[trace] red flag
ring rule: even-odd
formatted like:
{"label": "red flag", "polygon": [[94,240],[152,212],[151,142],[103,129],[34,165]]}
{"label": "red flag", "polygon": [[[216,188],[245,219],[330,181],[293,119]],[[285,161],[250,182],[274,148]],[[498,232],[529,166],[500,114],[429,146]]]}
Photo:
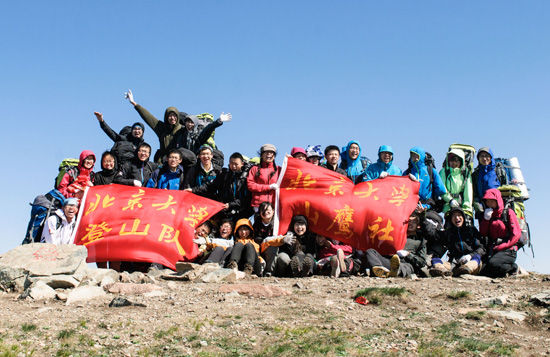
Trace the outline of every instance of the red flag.
{"label": "red flag", "polygon": [[341,241],[361,250],[373,248],[384,254],[392,254],[403,248],[406,242],[406,233],[408,218],[417,205],[418,199],[419,183],[411,180],[407,177],[391,176],[355,185],[348,178],[333,171],[293,158],[288,158],[284,168],[284,173],[280,181],[279,204],[279,234],[285,233],[294,214],[307,216],[312,232]]}
{"label": "red flag", "polygon": [[88,262],[121,261],[155,262],[174,269],[177,261],[182,259],[191,260],[197,256],[198,248],[192,241],[194,234],[194,229],[222,209],[224,204],[185,191],[144,188],[112,184],[114,185],[97,186],[89,188],[81,203],[74,243],[88,247]]}

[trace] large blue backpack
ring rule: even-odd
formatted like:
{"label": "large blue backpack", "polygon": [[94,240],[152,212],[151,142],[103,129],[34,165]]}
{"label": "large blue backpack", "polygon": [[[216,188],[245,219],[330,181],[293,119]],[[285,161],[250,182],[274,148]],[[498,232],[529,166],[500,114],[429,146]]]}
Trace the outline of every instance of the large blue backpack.
{"label": "large blue backpack", "polygon": [[[35,242],[40,242],[41,240],[43,230],[46,220],[58,209],[62,207],[65,200],[65,197],[56,188],[43,195],[38,195],[30,205],[32,206],[30,219],[28,224],[26,233],[22,244],[27,244]],[[57,227],[61,226],[61,218],[55,215],[57,218]]]}

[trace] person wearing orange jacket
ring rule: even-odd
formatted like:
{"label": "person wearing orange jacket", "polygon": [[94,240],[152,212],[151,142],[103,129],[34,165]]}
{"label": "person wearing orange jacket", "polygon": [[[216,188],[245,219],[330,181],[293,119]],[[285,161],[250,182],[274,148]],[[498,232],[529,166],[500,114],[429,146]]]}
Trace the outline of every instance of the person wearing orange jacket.
{"label": "person wearing orange jacket", "polygon": [[260,247],[254,240],[253,228],[250,220],[244,218],[238,220],[235,225],[234,238],[235,242],[229,260],[228,268],[233,269],[238,269],[240,266],[246,274],[250,275],[254,272],[260,277],[262,273],[261,261],[259,257],[259,251]]}

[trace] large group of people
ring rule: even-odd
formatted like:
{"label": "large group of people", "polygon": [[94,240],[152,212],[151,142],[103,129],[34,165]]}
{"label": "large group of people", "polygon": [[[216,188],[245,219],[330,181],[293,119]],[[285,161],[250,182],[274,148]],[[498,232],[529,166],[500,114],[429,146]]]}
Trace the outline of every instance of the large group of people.
{"label": "large group of people", "polygon": [[[294,216],[285,235],[273,231],[275,193],[281,169],[276,163],[278,149],[272,144],[263,144],[255,161],[237,152],[230,155],[227,167],[223,167],[223,154],[212,139],[214,130],[232,119],[231,114],[222,113],[217,120],[203,114],[207,124],[199,125],[197,118],[172,107],[167,107],[162,122],[134,100],[132,92],[128,91],[125,97],[158,138],[159,146],[151,161],[152,148],[144,139],[145,125],[138,122],[124,128],[118,133],[111,129],[100,113],[94,112],[101,128],[114,143],[112,149],[101,154],[100,172],[93,172],[96,157],[91,151],[82,151],[78,165],[65,173],[57,188],[66,198],[64,206],[48,219],[43,235],[43,241],[67,245],[78,208],[78,201],[87,186],[116,184],[172,190],[184,190],[222,202],[226,206],[215,217],[196,228],[194,242],[199,245],[201,253],[196,261],[207,262],[261,276],[304,277],[319,273],[336,277],[358,274],[382,277],[405,277],[415,274],[423,277],[469,274],[484,274],[495,278],[518,273],[520,269],[515,262],[521,231],[515,211],[504,206],[492,151],[484,147],[477,151],[478,164],[474,171],[467,170],[464,152],[455,148],[446,153],[443,166],[438,173],[430,164],[426,151],[418,145],[410,149],[408,167],[402,171],[394,162],[394,151],[390,145],[380,145],[376,162],[370,162],[362,153],[362,148],[358,140],[351,140],[341,149],[338,145],[295,147],[290,151],[293,157],[344,175],[355,183],[385,178],[390,175],[405,176],[420,183],[418,206],[409,218],[406,246],[389,257],[382,255],[374,249],[360,251],[331,237],[324,237],[314,233],[315,229],[304,215]],[[120,265],[113,261],[111,266],[119,269]]]}

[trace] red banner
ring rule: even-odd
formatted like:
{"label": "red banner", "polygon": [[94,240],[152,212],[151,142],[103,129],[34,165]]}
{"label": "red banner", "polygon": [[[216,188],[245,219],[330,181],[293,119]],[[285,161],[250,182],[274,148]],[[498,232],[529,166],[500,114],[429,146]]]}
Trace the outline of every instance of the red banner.
{"label": "red banner", "polygon": [[288,158],[283,177],[280,181],[279,204],[279,234],[285,234],[293,215],[302,215],[307,216],[312,232],[341,241],[361,250],[373,248],[383,254],[393,254],[396,250],[403,249],[406,241],[406,233],[408,218],[417,205],[418,199],[419,183],[411,180],[407,177],[391,176],[355,185],[348,178],[333,171],[293,158]]}
{"label": "red banner", "polygon": [[175,270],[175,263],[179,260],[190,260],[196,257],[198,250],[196,245],[192,241],[195,228],[222,209],[224,204],[183,191],[143,188],[113,184],[104,186],[97,186],[89,188],[81,204],[78,220],[78,226],[74,240],[75,244],[84,245],[88,248],[88,262],[121,261],[156,262]]}

